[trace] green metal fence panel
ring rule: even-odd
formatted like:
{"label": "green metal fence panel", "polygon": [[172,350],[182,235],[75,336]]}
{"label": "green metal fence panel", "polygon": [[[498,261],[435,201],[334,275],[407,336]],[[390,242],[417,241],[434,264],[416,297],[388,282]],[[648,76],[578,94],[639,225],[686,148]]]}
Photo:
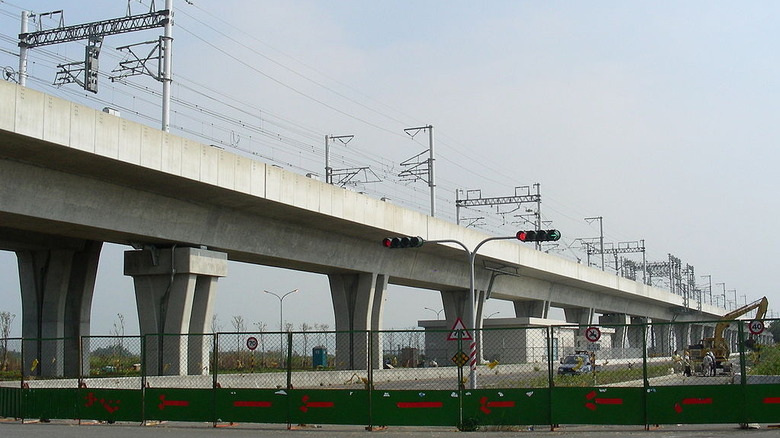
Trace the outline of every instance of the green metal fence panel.
{"label": "green metal fence panel", "polygon": [[22,389],[22,417],[27,418],[50,419],[74,419],[78,418],[77,406],[78,400],[78,388],[34,388],[34,389]]}
{"label": "green metal fence panel", "polygon": [[550,409],[550,390],[546,388],[526,388],[528,389],[474,390],[464,391],[462,408],[464,421],[469,418],[475,419],[477,425],[530,425],[551,424]]}
{"label": "green metal fence panel", "polygon": [[411,391],[407,390],[391,391],[378,391],[372,391],[371,403],[372,425],[415,425],[438,426],[456,426],[460,419],[459,413],[461,402],[459,391],[443,391],[439,390],[425,391]]}
{"label": "green metal fence panel", "polygon": [[749,385],[745,386],[745,422],[751,423],[756,422],[776,423],[780,421],[780,384],[765,384],[763,385]]}
{"label": "green metal fence panel", "polygon": [[214,422],[214,393],[212,389],[149,388],[144,391],[144,414],[145,420],[201,421]]}
{"label": "green metal fence panel", "polygon": [[289,405],[290,397],[285,390],[251,389],[215,389],[215,413],[216,421],[221,422],[277,423],[288,423],[289,415]]}
{"label": "green metal fence panel", "polygon": [[644,389],[633,387],[564,387],[551,389],[552,424],[607,424],[630,425],[646,424],[645,419]]}
{"label": "green metal fence panel", "polygon": [[4,387],[0,387],[0,417],[17,418],[21,417],[21,388]]}
{"label": "green metal fence panel", "polygon": [[370,416],[369,391],[363,390],[321,390],[311,389],[295,390],[286,390],[289,397],[289,420],[291,424],[370,424]]}
{"label": "green metal fence panel", "polygon": [[81,388],[79,392],[77,415],[79,419],[89,419],[112,422],[117,421],[142,421],[143,417],[143,392],[139,389],[134,390],[116,389],[93,389]]}
{"label": "green metal fence panel", "polygon": [[736,424],[745,422],[744,407],[744,388],[739,385],[702,385],[698,386],[660,386],[647,388],[647,424],[705,424],[732,423]]}

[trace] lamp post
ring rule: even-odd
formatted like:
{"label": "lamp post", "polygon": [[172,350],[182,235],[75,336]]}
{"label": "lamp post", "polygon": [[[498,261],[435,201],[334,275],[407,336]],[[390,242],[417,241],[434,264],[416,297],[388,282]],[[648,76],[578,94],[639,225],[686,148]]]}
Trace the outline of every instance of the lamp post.
{"label": "lamp post", "polygon": [[424,309],[431,311],[435,313],[437,317],[437,321],[438,320],[440,319],[440,315],[443,310],[444,312],[444,309],[438,310],[438,311],[434,309],[428,307],[424,307]]}
{"label": "lamp post", "polygon": [[495,311],[497,312],[494,312],[487,316],[485,319],[490,319],[491,317],[495,315],[500,314],[500,311]]}
{"label": "lamp post", "polygon": [[279,299],[280,305],[280,367],[282,367],[284,362],[284,344],[283,321],[283,304],[284,298],[293,293],[299,292],[297,288],[282,295],[281,296],[273,292],[267,291],[269,290],[264,290],[265,293],[272,295]]}

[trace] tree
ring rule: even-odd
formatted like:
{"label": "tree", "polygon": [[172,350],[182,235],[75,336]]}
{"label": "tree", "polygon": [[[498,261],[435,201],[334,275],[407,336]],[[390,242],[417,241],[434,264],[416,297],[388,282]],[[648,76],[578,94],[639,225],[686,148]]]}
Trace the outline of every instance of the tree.
{"label": "tree", "polygon": [[307,332],[312,328],[308,323],[304,322],[300,324],[300,331],[302,332],[304,348],[303,346],[303,362],[302,366],[305,368],[307,366],[308,348],[308,340],[307,336],[308,336]]}
{"label": "tree", "polygon": [[0,368],[3,371],[7,371],[8,361],[8,339],[10,335],[11,325],[16,315],[6,311],[2,311],[4,312],[0,312],[0,338],[2,338],[2,362],[0,362]]}
{"label": "tree", "polygon": [[118,320],[113,323],[113,333],[116,338],[116,344],[120,350],[124,349],[123,344],[125,332],[124,315],[118,312],[117,316]]}
{"label": "tree", "polygon": [[212,327],[212,333],[218,333],[221,331],[222,327],[220,323],[219,324],[218,316],[215,312],[212,316],[212,324],[211,329]]}
{"label": "tree", "polygon": [[772,334],[774,342],[776,343],[780,343],[780,321],[773,321],[769,326],[767,330]]}

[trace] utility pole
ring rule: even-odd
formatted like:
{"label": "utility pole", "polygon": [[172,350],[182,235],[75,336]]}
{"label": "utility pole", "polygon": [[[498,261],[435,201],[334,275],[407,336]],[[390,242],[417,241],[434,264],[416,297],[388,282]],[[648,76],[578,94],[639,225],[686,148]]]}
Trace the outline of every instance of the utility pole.
{"label": "utility pole", "polygon": [[[414,180],[420,179],[428,183],[430,189],[431,213],[431,217],[435,217],[436,210],[434,160],[435,161],[434,149],[433,130],[433,125],[427,125],[425,126],[403,129],[412,139],[417,133],[428,130],[429,149],[399,164],[402,166],[408,166],[408,168],[397,175],[405,179]],[[430,156],[424,161],[420,161],[420,157],[426,153]]]}
{"label": "utility pole", "polygon": [[709,303],[710,305],[714,304],[712,302],[712,276],[710,275],[703,275],[702,278],[707,278],[708,280],[708,287]]}
{"label": "utility pole", "polygon": [[726,292],[725,283],[715,283],[716,287],[718,285],[722,286],[723,290],[722,295],[724,306],[724,310],[726,307]]}
{"label": "utility pole", "polygon": [[354,137],[354,135],[342,135],[338,136],[330,135],[325,135],[325,180],[327,184],[333,184],[333,169],[330,165],[329,156],[330,158],[330,140],[337,140],[344,145],[348,144]]}
{"label": "utility pole", "polygon": [[[156,10],[152,1],[149,13],[131,15],[128,6],[128,14],[124,17],[69,26],[64,26],[62,18],[58,27],[29,33],[29,18],[36,16],[25,10],[21,14],[21,32],[19,36],[20,57],[19,64],[19,84],[26,87],[27,69],[29,50],[36,47],[82,40],[89,40],[84,61],[58,65],[59,70],[55,84],[63,84],[75,82],[88,91],[97,92],[98,57],[104,36],[146,30],[160,27],[164,27],[164,34],[157,43],[157,55],[150,55],[143,59],[137,58],[133,61],[120,62],[120,67],[117,71],[125,73],[111,80],[131,75],[144,74],[151,76],[162,83],[162,103],[161,130],[169,132],[171,88],[173,5],[173,0],[165,0],[165,10]],[[146,62],[151,59],[160,60],[159,70],[155,73],[146,67]],[[40,15],[62,14],[62,11],[56,11]],[[117,49],[130,49],[130,45]]]}
{"label": "utility pole", "polygon": [[597,217],[591,217],[583,219],[590,223],[598,219],[600,227],[600,235],[599,240],[600,244],[601,262],[601,267],[603,272],[605,270],[604,251],[604,242],[603,223],[603,219],[602,215]]}

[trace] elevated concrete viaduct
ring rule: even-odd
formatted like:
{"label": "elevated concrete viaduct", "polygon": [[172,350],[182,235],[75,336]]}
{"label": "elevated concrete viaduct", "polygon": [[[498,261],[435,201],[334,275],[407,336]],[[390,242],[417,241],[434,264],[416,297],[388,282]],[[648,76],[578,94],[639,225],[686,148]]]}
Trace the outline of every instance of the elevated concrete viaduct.
{"label": "elevated concrete viaduct", "polygon": [[[0,80],[0,241],[2,248],[17,252],[20,268],[26,337],[88,336],[90,307],[101,242],[127,244],[137,248],[125,254],[125,274],[134,276],[142,334],[184,334],[204,331],[210,318],[216,279],[226,274],[227,259],[328,274],[338,330],[381,329],[383,296],[389,283],[441,291],[447,322],[463,317],[469,282],[466,256],[460,248],[431,243],[415,250],[386,250],[379,243],[387,235],[419,235],[427,239],[457,239],[472,249],[487,235],[278,168]],[[483,297],[492,281],[491,298],[514,301],[518,317],[545,317],[550,306],[564,308],[569,322],[590,324],[595,313],[639,316],[656,320],[710,320],[722,311],[703,303],[701,313],[686,309],[680,296],[537,251],[512,241],[496,241],[485,245],[477,258],[476,285]],[[176,360],[172,373],[205,372],[203,349],[192,344],[173,359],[158,355],[160,361]],[[340,367],[362,367],[366,341],[342,337],[337,340]],[[515,274],[497,276],[483,264],[512,267]],[[63,368],[38,371],[55,375],[72,373],[66,353]],[[166,312],[148,314],[149,309],[162,309]]]}

